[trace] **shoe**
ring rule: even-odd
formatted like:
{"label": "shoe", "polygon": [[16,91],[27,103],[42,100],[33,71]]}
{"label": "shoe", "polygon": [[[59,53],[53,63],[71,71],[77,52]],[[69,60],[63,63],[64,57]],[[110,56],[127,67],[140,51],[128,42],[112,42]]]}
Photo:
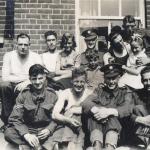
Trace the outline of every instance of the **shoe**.
{"label": "shoe", "polygon": [[4,133],[6,129],[6,126],[4,125],[0,127],[0,133]]}

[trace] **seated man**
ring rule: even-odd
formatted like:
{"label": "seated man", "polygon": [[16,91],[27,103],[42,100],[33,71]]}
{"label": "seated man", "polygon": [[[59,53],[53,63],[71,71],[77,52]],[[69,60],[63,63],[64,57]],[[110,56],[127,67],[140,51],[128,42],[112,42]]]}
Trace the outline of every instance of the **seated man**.
{"label": "seated man", "polygon": [[82,109],[80,105],[87,97],[90,94],[92,94],[92,90],[86,88],[86,84],[87,76],[85,70],[76,68],[72,72],[72,88],[70,88],[66,89],[58,94],[58,101],[57,101],[53,111],[53,118],[59,121],[61,125],[61,127],[57,130],[56,131],[53,136],[54,140],[54,142],[58,143],[59,147],[64,147],[64,149],[73,150],[81,150],[83,149],[84,141],[84,135],[82,127],[81,120]]}
{"label": "seated man", "polygon": [[17,42],[16,49],[12,51],[8,52],[4,55],[3,61],[2,72],[2,81],[0,84],[0,97],[2,101],[2,111],[1,118],[5,125],[7,124],[8,120],[8,118],[12,110],[15,103],[15,100],[18,93],[18,91],[20,91],[26,87],[30,82],[28,76],[28,72],[30,67],[35,64],[41,64],[41,59],[39,55],[31,51],[30,50],[30,39],[29,35],[22,33],[17,36]]}
{"label": "seated man", "polygon": [[144,149],[150,149],[150,140],[149,142],[150,134],[150,81],[150,66],[146,66],[141,72],[142,82],[144,86],[144,88],[138,91],[139,98],[140,98],[136,103],[136,105],[133,112],[134,113],[133,116],[134,119],[136,124],[136,129],[135,127],[136,132],[135,134],[137,135],[138,143],[136,143],[140,146],[144,146]]}
{"label": "seated man", "polygon": [[46,73],[44,67],[38,64],[34,64],[36,65],[31,66],[29,70],[29,76],[31,84],[19,94],[16,100],[16,103],[11,114],[9,118],[7,129],[5,131],[5,139],[9,142],[13,144],[19,145],[20,147],[25,148],[30,150],[31,148],[33,149],[40,150],[44,148],[47,150],[51,150],[52,149],[51,136],[54,130],[56,125],[52,120],[51,115],[53,107],[57,99],[57,97],[54,91],[46,86]]}
{"label": "seated man", "polygon": [[104,78],[105,86],[103,87],[100,86],[96,89],[95,90],[93,94],[91,95],[82,103],[83,109],[84,114],[88,117],[88,129],[90,133],[90,139],[92,144],[95,148],[97,150],[101,150],[104,146],[106,150],[113,150],[117,147],[118,137],[120,133],[122,127],[119,121],[119,118],[122,118],[130,115],[131,111],[132,105],[130,105],[132,96],[132,92],[127,89],[128,88],[123,88],[123,89],[118,87],[118,81],[122,73],[122,70],[121,65],[115,64],[108,64],[101,68],[101,71],[104,72]]}

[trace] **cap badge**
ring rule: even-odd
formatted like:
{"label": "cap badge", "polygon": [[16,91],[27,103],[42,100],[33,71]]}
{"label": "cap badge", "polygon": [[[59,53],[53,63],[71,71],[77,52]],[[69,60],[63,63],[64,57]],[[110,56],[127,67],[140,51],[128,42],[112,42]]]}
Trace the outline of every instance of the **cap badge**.
{"label": "cap badge", "polygon": [[88,30],[88,34],[92,33],[90,32],[92,31]]}
{"label": "cap badge", "polygon": [[109,66],[109,69],[112,70],[113,68],[113,66]]}

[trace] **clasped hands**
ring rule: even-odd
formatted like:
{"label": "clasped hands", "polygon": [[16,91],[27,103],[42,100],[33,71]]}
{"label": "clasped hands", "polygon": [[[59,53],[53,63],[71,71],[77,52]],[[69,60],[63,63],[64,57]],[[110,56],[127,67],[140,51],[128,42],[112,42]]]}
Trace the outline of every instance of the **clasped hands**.
{"label": "clasped hands", "polygon": [[106,120],[107,122],[107,118],[112,115],[113,116],[117,116],[117,110],[116,110],[113,108],[98,107],[94,106],[93,108],[92,106],[91,112],[92,112],[95,119],[99,121],[102,120]]}
{"label": "clasped hands", "polygon": [[24,135],[24,139],[28,142],[30,146],[34,147],[38,147],[39,145],[39,140],[42,140],[46,138],[50,135],[50,130],[48,129],[45,129],[41,130],[38,134],[38,135],[28,133]]}

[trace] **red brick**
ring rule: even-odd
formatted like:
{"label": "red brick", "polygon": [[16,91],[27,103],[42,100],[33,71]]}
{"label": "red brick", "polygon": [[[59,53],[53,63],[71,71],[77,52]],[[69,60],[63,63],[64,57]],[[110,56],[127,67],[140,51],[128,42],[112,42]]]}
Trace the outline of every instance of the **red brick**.
{"label": "red brick", "polygon": [[42,4],[42,8],[49,8],[49,5],[47,4]]}
{"label": "red brick", "polygon": [[48,18],[50,19],[63,19],[63,15],[53,15]]}
{"label": "red brick", "polygon": [[64,7],[64,5],[59,4],[55,5],[57,4],[50,4],[49,7],[50,8],[54,9],[57,8],[63,9]]}
{"label": "red brick", "polygon": [[75,10],[61,10],[61,14],[75,14]]}
{"label": "red brick", "polygon": [[1,1],[0,3],[0,7],[2,7],[6,6],[6,2]]}
{"label": "red brick", "polygon": [[15,19],[15,23],[18,24],[29,24],[29,19]]}
{"label": "red brick", "polygon": [[52,3],[52,0],[38,0],[38,3]]}
{"label": "red brick", "polygon": [[44,19],[46,20],[37,20],[37,24],[51,24],[51,20],[50,20]]}
{"label": "red brick", "polygon": [[30,30],[30,34],[37,34],[37,30]]}
{"label": "red brick", "polygon": [[48,14],[52,14],[52,10],[48,9],[38,9],[38,13]]}
{"label": "red brick", "polygon": [[19,8],[15,9],[15,13],[29,13],[29,9],[17,9]]}
{"label": "red brick", "polygon": [[30,3],[37,3],[38,0],[30,0]]}
{"label": "red brick", "polygon": [[26,29],[40,29],[40,25],[26,25]]}
{"label": "red brick", "polygon": [[61,24],[75,24],[75,20],[61,20]]}
{"label": "red brick", "polygon": [[27,4],[27,8],[41,8],[41,4],[35,4],[29,3],[31,4]]}
{"label": "red brick", "polygon": [[36,24],[37,20],[35,19],[30,19],[30,24]]}
{"label": "red brick", "polygon": [[31,14],[32,12],[32,14],[35,13],[36,14],[37,13],[37,9],[33,9],[35,8],[29,10]]}
{"label": "red brick", "polygon": [[48,25],[41,25],[41,29],[48,29]]}
{"label": "red brick", "polygon": [[57,9],[53,10],[53,14],[60,14],[61,11],[59,10],[55,10]]}
{"label": "red brick", "polygon": [[60,24],[60,20],[53,20],[52,23],[55,24]]}
{"label": "red brick", "polygon": [[29,0],[15,0],[15,3],[29,3]]}
{"label": "red brick", "polygon": [[41,19],[49,19],[49,15],[45,14],[43,15],[41,15]]}
{"label": "red brick", "polygon": [[61,3],[65,3],[74,4],[75,2],[75,0],[61,0]]}
{"label": "red brick", "polygon": [[38,14],[26,14],[26,18],[27,18],[40,19],[40,15]]}

